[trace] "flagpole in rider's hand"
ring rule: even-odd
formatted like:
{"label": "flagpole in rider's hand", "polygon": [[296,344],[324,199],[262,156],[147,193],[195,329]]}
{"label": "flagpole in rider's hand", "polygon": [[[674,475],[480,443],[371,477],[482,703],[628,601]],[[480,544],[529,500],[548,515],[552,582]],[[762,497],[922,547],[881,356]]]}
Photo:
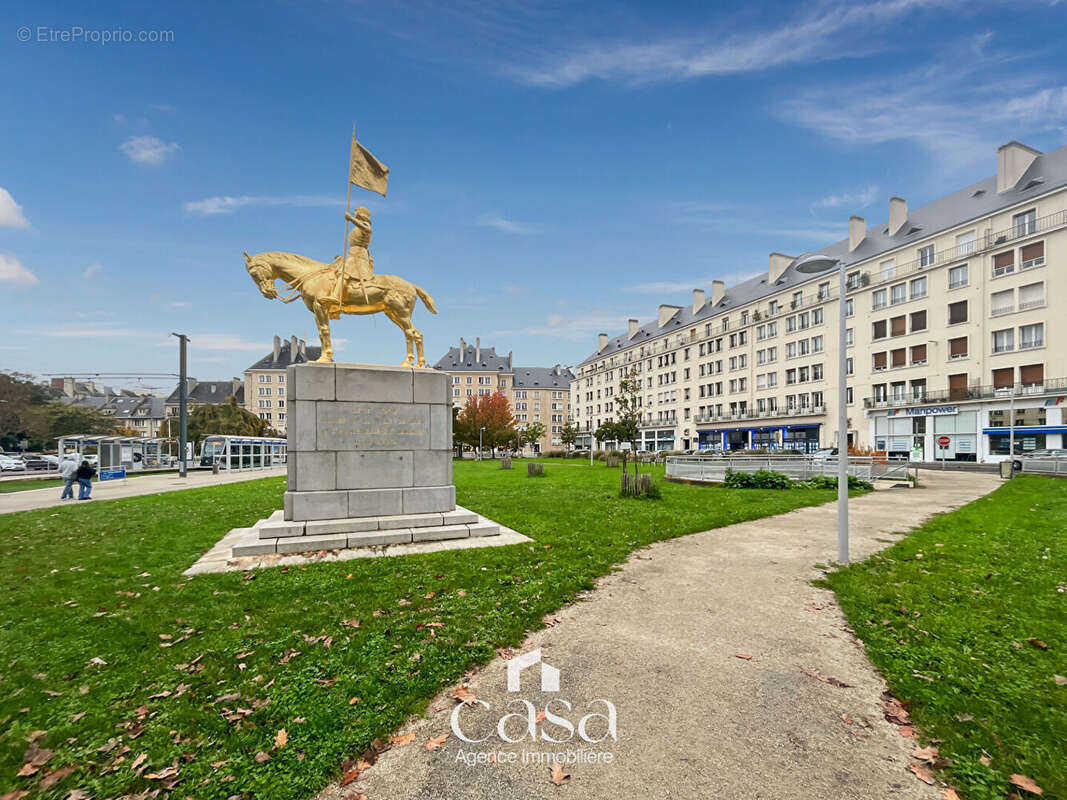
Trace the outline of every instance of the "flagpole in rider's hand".
{"label": "flagpole in rider's hand", "polygon": [[[382,195],[386,196],[389,168],[383,164],[355,139],[355,125],[353,125],[350,154],[345,227],[345,238],[342,260],[341,281],[338,300],[339,304],[338,314],[343,298],[344,286],[347,276],[348,245],[347,236],[349,217],[351,213],[351,189],[353,184]],[[370,303],[363,276],[359,275],[359,280],[363,291],[365,303]]]}

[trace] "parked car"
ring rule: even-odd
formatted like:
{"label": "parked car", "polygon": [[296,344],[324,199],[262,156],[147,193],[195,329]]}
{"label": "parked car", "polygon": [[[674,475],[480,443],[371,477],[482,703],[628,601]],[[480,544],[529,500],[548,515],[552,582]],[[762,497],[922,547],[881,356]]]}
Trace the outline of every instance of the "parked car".
{"label": "parked car", "polygon": [[1016,472],[1023,470],[1023,461],[1020,459],[1032,459],[1067,458],[1067,448],[1045,448],[1022,454],[1014,459],[1013,466]]}
{"label": "parked car", "polygon": [[34,471],[45,471],[57,468],[57,462],[50,461],[48,457],[35,453],[28,453],[23,456],[22,460],[25,465],[27,470]]}
{"label": "parked car", "polygon": [[812,458],[814,463],[824,463],[831,460],[836,460],[836,456],[838,455],[838,448],[834,447],[832,448],[821,448],[813,454]]}
{"label": "parked car", "polygon": [[22,460],[5,455],[0,455],[0,472],[23,472],[27,469],[26,465]]}

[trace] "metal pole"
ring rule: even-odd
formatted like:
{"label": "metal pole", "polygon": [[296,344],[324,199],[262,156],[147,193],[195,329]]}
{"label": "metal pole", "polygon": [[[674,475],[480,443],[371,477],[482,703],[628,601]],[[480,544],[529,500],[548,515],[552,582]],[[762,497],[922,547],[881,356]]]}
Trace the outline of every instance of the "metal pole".
{"label": "metal pole", "polygon": [[838,563],[849,565],[848,480],[848,436],[847,383],[847,354],[846,331],[847,320],[846,295],[847,288],[844,264],[840,264],[839,269],[839,384],[838,411]]}
{"label": "metal pole", "polygon": [[179,476],[184,479],[187,475],[187,349],[188,337],[183,334],[171,333],[179,339],[180,350],[179,361]]}
{"label": "metal pole", "polygon": [[478,460],[482,460],[482,447],[483,435],[484,427],[479,429],[479,437]]}
{"label": "metal pole", "polygon": [[1014,471],[1014,464],[1015,460],[1014,455],[1014,411],[1015,389],[1014,379],[1011,389],[1009,412],[1010,417],[1009,422],[1009,456],[1012,466],[1012,471]]}

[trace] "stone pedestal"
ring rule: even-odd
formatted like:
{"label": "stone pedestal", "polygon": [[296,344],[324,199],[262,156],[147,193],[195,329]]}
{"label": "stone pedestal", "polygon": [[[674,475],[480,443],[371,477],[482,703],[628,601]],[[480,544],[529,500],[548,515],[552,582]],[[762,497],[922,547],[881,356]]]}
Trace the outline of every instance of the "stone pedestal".
{"label": "stone pedestal", "polygon": [[233,555],[257,555],[272,552],[285,553],[495,535],[500,527],[465,509],[457,509],[452,478],[452,417],[451,380],[447,374],[428,369],[341,364],[304,364],[288,367],[286,385],[288,444],[288,489],[284,496],[283,513],[261,521],[251,529],[255,533],[234,546]]}

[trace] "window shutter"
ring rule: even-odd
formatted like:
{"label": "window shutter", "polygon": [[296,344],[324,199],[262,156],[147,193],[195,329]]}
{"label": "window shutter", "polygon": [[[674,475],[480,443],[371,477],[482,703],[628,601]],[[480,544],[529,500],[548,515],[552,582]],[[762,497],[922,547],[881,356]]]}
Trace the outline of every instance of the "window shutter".
{"label": "window shutter", "polygon": [[906,335],[906,317],[904,316],[893,317],[890,321],[891,327],[891,335],[894,336]]}
{"label": "window shutter", "polygon": [[993,370],[993,382],[995,388],[1008,388],[1012,386],[1014,382],[1014,368],[1007,367]]}
{"label": "window shutter", "polygon": [[968,337],[961,337],[949,340],[950,356],[962,356],[968,354]]}
{"label": "window shutter", "polygon": [[1043,257],[1044,253],[1044,241],[1032,244],[1022,247],[1021,256],[1022,261],[1029,261],[1033,259]]}
{"label": "window shutter", "polygon": [[924,344],[911,347],[911,359],[913,363],[920,362],[925,362],[927,358],[927,346]]}
{"label": "window shutter", "polygon": [[994,267],[998,269],[1011,266],[1014,262],[1014,251],[1007,251],[1007,252],[996,254],[994,257]]}
{"label": "window shutter", "polygon": [[1025,385],[1040,384],[1044,379],[1043,375],[1044,369],[1042,364],[1020,366],[1020,382]]}
{"label": "window shutter", "polygon": [[875,369],[882,369],[886,368],[887,362],[887,353],[885,352],[873,353],[873,364]]}

